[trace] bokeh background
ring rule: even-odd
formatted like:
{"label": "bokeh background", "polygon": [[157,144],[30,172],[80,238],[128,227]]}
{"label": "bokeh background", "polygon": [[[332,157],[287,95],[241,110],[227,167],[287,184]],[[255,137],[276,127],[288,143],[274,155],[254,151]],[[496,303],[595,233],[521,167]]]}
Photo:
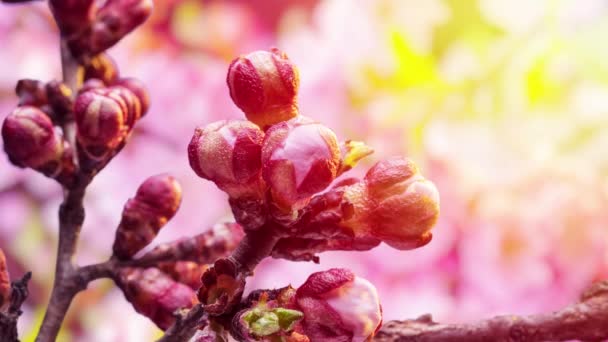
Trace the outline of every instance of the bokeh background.
{"label": "bokeh background", "polygon": [[[226,118],[242,118],[238,108],[231,103],[224,77],[231,58],[247,52],[276,46],[285,51],[301,70],[300,112],[332,127],[340,138],[362,139],[377,150],[352,173],[360,175],[375,161],[393,155],[407,155],[420,164],[424,174],[439,186],[443,211],[430,245],[416,251],[400,252],[383,246],[366,253],[325,253],[319,265],[266,260],[248,286],[254,288],[301,284],[311,272],[343,265],[375,283],[379,291],[386,319],[413,318],[428,312],[445,322],[467,321],[498,314],[525,314],[553,310],[572,302],[590,282],[608,277],[608,46],[608,2],[604,0],[537,1],[477,0],[293,0],[214,1],[192,0],[157,0],[154,16],[143,27],[110,50],[124,75],[138,77],[148,85],[152,98],[152,109],[137,128],[129,146],[94,180],[86,200],[87,215],[78,254],[80,264],[101,261],[108,257],[123,203],[147,176],[165,171],[176,175],[185,190],[182,208],[158,238],[157,242],[202,232],[216,222],[232,219],[225,195],[212,184],[196,177],[187,164],[186,147],[195,126]],[[6,253],[14,277],[33,270],[32,292],[20,327],[24,341],[33,341],[52,283],[57,235],[57,210],[61,197],[57,184],[31,171],[14,168],[2,154],[0,164],[0,245]],[[60,77],[57,30],[44,3],[21,6],[0,5],[0,116],[6,116],[16,104],[13,88],[18,78],[49,80]],[[161,334],[150,321],[136,313],[109,281],[98,281],[75,299],[59,341],[147,341]]]}

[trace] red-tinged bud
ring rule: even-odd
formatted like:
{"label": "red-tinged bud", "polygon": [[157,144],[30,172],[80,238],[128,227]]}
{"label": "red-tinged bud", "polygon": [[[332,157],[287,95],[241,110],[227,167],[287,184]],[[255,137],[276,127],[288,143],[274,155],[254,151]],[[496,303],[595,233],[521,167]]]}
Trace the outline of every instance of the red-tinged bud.
{"label": "red-tinged bud", "polygon": [[296,292],[296,299],[299,309],[304,312],[303,329],[311,341],[346,341],[361,342],[371,340],[375,332],[381,323],[382,317],[378,295],[374,286],[368,281],[354,275],[351,271],[344,269],[331,269],[327,271],[312,274]]}
{"label": "red-tinged bud", "polygon": [[85,55],[96,55],[104,51],[112,46],[133,30],[144,22],[152,12],[153,4],[153,0],[106,0],[101,8],[97,9],[93,23],[85,30],[69,38],[69,45],[72,53],[78,56]]}
{"label": "red-tinged bud", "polygon": [[318,123],[313,122],[307,119],[300,118],[277,124],[268,129],[262,147],[262,155],[263,177],[270,189],[274,203],[282,211],[288,214],[305,206],[312,195],[325,189],[336,177],[340,163],[340,152],[335,134],[328,128]]}
{"label": "red-tinged bud", "polygon": [[201,285],[201,277],[208,268],[208,265],[203,265],[190,261],[177,261],[175,262],[164,262],[159,264],[158,268],[176,281],[186,285],[196,291]]}
{"label": "red-tinged bud", "polygon": [[378,238],[397,249],[410,249],[422,246],[430,242],[432,235],[430,231],[436,222],[439,214],[439,194],[433,183],[423,178],[418,169],[412,161],[399,157],[379,162],[368,171],[363,182],[345,188],[344,196],[352,206],[352,215],[343,223],[354,231],[356,236],[370,236]]}
{"label": "red-tinged bud", "polygon": [[1,248],[0,251],[0,310],[4,306],[9,303],[10,296],[11,292],[11,286],[10,279],[6,263],[6,258]]}
{"label": "red-tinged bud", "polygon": [[49,0],[49,5],[54,17],[63,35],[70,35],[81,31],[87,28],[92,23],[95,13],[95,0]]}
{"label": "red-tinged bud", "polygon": [[213,228],[203,233],[188,238],[184,238],[171,242],[159,245],[146,255],[152,258],[193,261],[199,264],[208,264],[212,263],[219,258],[224,257],[233,251],[245,235],[243,230],[237,223],[220,223],[213,226]]}
{"label": "red-tinged bud", "polygon": [[192,307],[196,302],[196,296],[194,291],[189,287],[176,281],[156,268],[141,269],[137,268],[126,268],[121,270],[117,282],[119,286],[122,290],[126,298],[133,306],[137,312],[149,318],[160,328],[164,330],[168,328],[174,323],[175,319],[174,313],[179,309],[188,308]]}
{"label": "red-tinged bud", "polygon": [[262,196],[263,192],[260,175],[261,169],[260,154],[264,134],[257,126],[247,121],[231,120],[226,120],[213,123],[201,128],[197,128],[188,147],[188,154],[191,167],[199,176],[214,182],[219,188],[228,193],[231,198],[252,197],[258,198]]}
{"label": "red-tinged bud", "polygon": [[72,91],[67,85],[60,81],[55,81],[47,82],[45,89],[50,107],[51,107],[53,115],[53,121],[59,124],[63,123],[71,117],[73,108]]}
{"label": "red-tinged bud", "polygon": [[289,60],[286,54],[276,49],[269,51],[257,51],[235,59],[231,64],[228,71],[227,82],[232,100],[246,115],[247,119],[264,129],[274,124],[288,120],[298,115],[297,98],[299,83],[299,75],[297,67]]}
{"label": "red-tinged bud", "polygon": [[140,80],[133,78],[121,78],[116,81],[115,85],[124,87],[130,90],[139,100],[141,108],[141,115],[138,117],[143,117],[147,112],[149,108],[150,104],[150,97],[147,89],[144,84]]}
{"label": "red-tinged bud", "polygon": [[113,249],[114,255],[121,259],[128,259],[150,243],[156,236],[161,228],[173,217],[179,207],[181,200],[181,188],[178,182],[171,176],[167,174],[161,174],[149,178],[138,188],[136,196],[128,201],[124,208],[121,221],[117,230]]}
{"label": "red-tinged bud", "polygon": [[107,85],[111,85],[118,79],[119,75],[118,67],[114,60],[106,53],[100,53],[91,59],[85,67],[84,69],[85,71],[84,80],[95,79],[99,79]]}
{"label": "red-tinged bud", "polygon": [[78,92],[78,96],[86,92],[94,89],[105,88],[105,83],[98,79],[93,78],[86,80]]}
{"label": "red-tinged bud", "polygon": [[126,114],[125,118],[125,122],[128,128],[129,132],[132,130],[136,122],[140,119],[142,115],[142,111],[141,102],[137,96],[133,92],[127,88],[122,86],[114,86],[104,89],[103,93],[108,96],[116,100],[121,106],[121,107]]}
{"label": "red-tinged bud", "polygon": [[42,107],[48,103],[47,94],[45,88],[45,84],[41,81],[29,79],[22,79],[17,82],[15,90],[16,95],[19,97],[19,106],[29,105],[37,107]]}
{"label": "red-tinged bud", "polygon": [[238,267],[232,259],[219,259],[203,275],[201,279],[202,283],[197,295],[199,300],[204,306],[206,312],[212,316],[218,316],[230,311],[240,302],[245,286],[245,276],[238,271]]}
{"label": "red-tinged bud", "polygon": [[55,129],[51,120],[46,114],[36,107],[28,106],[22,106],[16,108],[12,113],[7,116],[2,127],[2,137],[4,141],[4,149],[10,160],[14,164],[20,167],[29,167],[33,169],[44,171],[45,174],[51,177],[55,176],[61,167],[64,151],[64,142],[61,136]]}
{"label": "red-tinged bud", "polygon": [[81,94],[77,97],[74,107],[74,112],[77,129],[77,138],[80,144],[86,151],[88,155],[95,159],[104,157],[107,151],[117,147],[127,135],[129,128],[127,124],[128,114],[124,104],[106,94],[105,89],[95,89]]}

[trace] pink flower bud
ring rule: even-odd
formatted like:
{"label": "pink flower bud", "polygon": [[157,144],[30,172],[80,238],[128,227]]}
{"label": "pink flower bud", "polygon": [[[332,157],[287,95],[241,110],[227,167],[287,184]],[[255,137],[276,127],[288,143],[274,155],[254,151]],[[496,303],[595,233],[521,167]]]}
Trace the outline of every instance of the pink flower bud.
{"label": "pink flower bud", "polygon": [[299,307],[304,313],[303,327],[304,331],[311,341],[345,341],[362,342],[371,339],[382,321],[382,315],[378,295],[374,286],[368,281],[354,275],[351,271],[344,269],[331,269],[327,271],[313,273],[296,292],[296,300]]}
{"label": "pink flower bud", "polygon": [[76,33],[85,29],[90,25],[93,20],[95,12],[95,0],[49,0],[49,6],[63,35],[68,35]]}
{"label": "pink flower bud", "polygon": [[129,128],[127,124],[128,114],[124,104],[115,98],[107,95],[105,89],[94,89],[79,95],[75,101],[74,110],[75,119],[77,126],[77,138],[79,142],[89,154],[95,157],[102,157],[106,151],[114,148],[120,144],[128,133]]}
{"label": "pink flower bud", "polygon": [[85,73],[84,80],[94,79],[98,79],[105,83],[106,85],[110,85],[115,82],[118,78],[119,74],[118,67],[113,59],[109,55],[105,53],[101,53],[92,58],[85,66]]}
{"label": "pink flower bud", "polygon": [[141,269],[137,268],[126,268],[121,270],[117,282],[124,294],[126,298],[133,306],[137,312],[149,318],[160,328],[164,330],[170,327],[175,320],[174,314],[176,310],[184,308],[191,308],[196,302],[196,297],[194,291],[189,287],[175,281],[165,274],[156,268]]}
{"label": "pink flower bud", "polygon": [[96,11],[93,23],[85,30],[72,37],[69,42],[71,51],[76,55],[96,55],[104,51],[112,46],[133,30],[144,22],[152,12],[153,4],[153,0],[108,0]]}
{"label": "pink flower bud", "polygon": [[28,79],[22,79],[17,82],[15,90],[16,93],[19,98],[19,106],[28,105],[37,107],[41,107],[47,104],[48,102],[47,96],[44,83],[40,81],[36,80]]}
{"label": "pink flower bud", "polygon": [[232,100],[240,109],[244,111],[248,119],[264,129],[274,124],[291,119],[298,114],[296,99],[299,85],[299,76],[298,69],[289,60],[286,54],[276,49],[269,51],[257,51],[235,59],[231,64],[228,71],[227,82]]}
{"label": "pink flower bud", "polygon": [[347,187],[344,196],[352,205],[352,215],[343,223],[347,226],[351,227],[357,236],[372,236],[380,239],[397,249],[406,249],[417,248],[431,241],[432,235],[430,231],[436,222],[439,214],[439,195],[433,183],[423,178],[418,169],[412,161],[398,157],[376,163],[367,173],[363,182]]}
{"label": "pink flower bud", "polygon": [[11,286],[10,279],[6,263],[6,258],[1,248],[0,251],[0,309],[9,302],[11,291]]}
{"label": "pink flower bud", "polygon": [[258,198],[262,196],[263,192],[260,173],[261,169],[260,155],[262,142],[264,134],[257,126],[247,121],[229,120],[225,121],[219,121],[208,125],[203,128],[197,128],[188,147],[188,154],[191,167],[199,176],[214,182],[219,188],[229,194],[231,198],[251,197]]}
{"label": "pink flower bud", "polygon": [[171,176],[167,174],[161,174],[149,178],[138,188],[136,196],[128,201],[124,208],[121,221],[117,230],[113,250],[116,257],[123,259],[128,259],[150,243],[156,236],[161,228],[173,217],[179,207],[181,200],[181,188],[178,182]]}
{"label": "pink flower bud", "polygon": [[328,128],[318,123],[313,122],[307,119],[300,118],[277,124],[268,129],[262,148],[263,177],[270,189],[273,201],[283,211],[288,213],[301,208],[306,205],[312,195],[325,189],[335,179],[340,163],[340,152],[335,134]]}
{"label": "pink flower bud", "polygon": [[122,78],[117,80],[114,84],[116,86],[121,86],[126,88],[132,92],[139,100],[141,108],[141,113],[140,117],[143,117],[147,112],[149,108],[150,104],[150,99],[149,94],[144,84],[140,80],[133,78]]}
{"label": "pink flower bud", "polygon": [[7,116],[2,127],[2,133],[4,144],[4,148],[11,162],[20,167],[28,167],[39,170],[44,170],[47,175],[52,176],[61,168],[62,161],[64,153],[64,142],[61,136],[55,129],[52,122],[48,116],[38,108],[31,106],[20,106]]}

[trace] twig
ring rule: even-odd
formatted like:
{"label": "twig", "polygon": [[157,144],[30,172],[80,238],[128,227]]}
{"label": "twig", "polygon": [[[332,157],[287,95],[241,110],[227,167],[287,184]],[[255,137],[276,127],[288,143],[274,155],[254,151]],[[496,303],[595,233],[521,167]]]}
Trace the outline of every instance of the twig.
{"label": "twig", "polygon": [[608,339],[608,280],[594,285],[582,296],[580,302],[553,313],[524,316],[499,316],[478,322],[461,324],[440,324],[432,321],[431,315],[424,315],[415,320],[397,321],[388,322],[380,330],[374,340],[379,341],[414,341],[418,342],[429,341],[437,342],[460,341],[506,341],[566,341],[570,340],[599,341]]}
{"label": "twig", "polygon": [[[228,258],[234,261],[239,267],[239,272],[247,276],[252,274],[254,269],[262,260],[270,255],[274,247],[282,236],[275,226],[271,225],[265,225],[255,232],[247,234],[239,243],[237,247]],[[187,313],[188,320],[176,320],[173,326],[169,328],[163,337],[157,342],[179,342],[186,341],[194,335],[199,322],[205,314],[204,308],[198,304]],[[183,331],[188,333],[177,333],[174,331]]]}
{"label": "twig", "polygon": [[[39,342],[54,341],[57,335],[72,300],[78,292],[86,288],[87,282],[83,282],[77,272],[72,260],[75,252],[79,235],[85,217],[83,202],[86,187],[90,183],[91,177],[80,172],[74,186],[69,189],[64,189],[64,199],[59,210],[59,238],[57,254],[55,279],[48,306],[36,341]],[[82,82],[82,68],[72,56],[66,45],[62,41],[61,50],[63,79],[74,94]],[[64,127],[64,134],[67,139],[73,139],[74,132],[72,123],[67,123]]]}

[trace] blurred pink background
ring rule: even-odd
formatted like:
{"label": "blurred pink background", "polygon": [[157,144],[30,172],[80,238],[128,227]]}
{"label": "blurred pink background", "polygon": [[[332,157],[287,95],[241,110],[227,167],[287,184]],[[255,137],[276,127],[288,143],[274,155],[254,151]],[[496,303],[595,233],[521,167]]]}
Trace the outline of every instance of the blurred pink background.
{"label": "blurred pink background", "polygon": [[[360,176],[373,162],[392,155],[405,155],[415,160],[440,191],[443,210],[430,245],[407,253],[383,246],[365,253],[325,253],[319,265],[275,260],[265,261],[248,284],[249,289],[301,284],[311,272],[336,267],[347,267],[376,284],[383,304],[385,320],[411,318],[431,312],[436,320],[451,322],[477,319],[498,314],[524,314],[553,310],[575,301],[580,292],[593,281],[608,277],[608,71],[608,2],[599,0],[557,1],[455,0],[406,0],[352,1],[348,0],[242,1],[157,0],[154,16],[142,27],[109,51],[119,64],[122,75],[140,78],[149,86],[153,105],[124,151],[94,180],[86,199],[87,216],[78,252],[80,264],[103,261],[108,257],[122,206],[145,177],[167,171],[176,176],[185,190],[181,209],[154,243],[199,233],[217,222],[232,220],[226,196],[211,183],[196,177],[188,165],[186,148],[194,128],[220,119],[244,117],[229,98],[225,77],[230,60],[242,53],[275,46],[286,52],[300,68],[301,86],[299,99],[301,112],[333,128],[340,138],[363,140],[377,151],[351,173]],[[5,252],[14,278],[29,270],[33,271],[32,291],[20,328],[24,341],[33,341],[52,285],[57,234],[57,209],[62,196],[56,183],[31,171],[14,168],[2,154],[0,166],[0,245]],[[13,87],[21,77],[46,81],[60,77],[57,30],[44,3],[29,5],[0,5],[0,114],[7,115],[16,105]],[[110,281],[98,281],[75,300],[58,341],[148,341],[161,334],[149,320],[135,313]]]}

